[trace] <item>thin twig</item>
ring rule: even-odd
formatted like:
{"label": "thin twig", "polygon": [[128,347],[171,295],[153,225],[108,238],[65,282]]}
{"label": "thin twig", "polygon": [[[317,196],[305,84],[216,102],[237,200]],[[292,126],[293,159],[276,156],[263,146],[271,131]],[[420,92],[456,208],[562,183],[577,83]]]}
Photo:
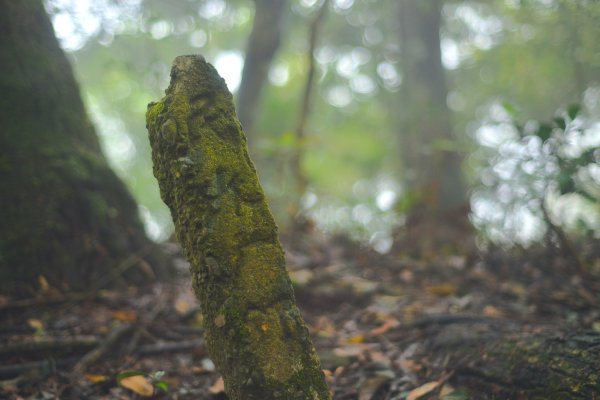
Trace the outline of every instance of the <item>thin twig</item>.
{"label": "thin twig", "polygon": [[306,127],[311,106],[313,94],[314,78],[316,70],[315,53],[321,26],[327,10],[329,1],[325,0],[310,25],[309,40],[309,49],[307,53],[308,59],[308,70],[306,83],[304,89],[301,106],[295,131],[296,140],[293,154],[291,160],[291,168],[296,180],[296,199],[292,208],[293,216],[300,210],[299,203],[299,198],[303,195],[306,190],[307,184],[307,179],[303,171],[301,164],[304,152],[304,144],[306,133]]}

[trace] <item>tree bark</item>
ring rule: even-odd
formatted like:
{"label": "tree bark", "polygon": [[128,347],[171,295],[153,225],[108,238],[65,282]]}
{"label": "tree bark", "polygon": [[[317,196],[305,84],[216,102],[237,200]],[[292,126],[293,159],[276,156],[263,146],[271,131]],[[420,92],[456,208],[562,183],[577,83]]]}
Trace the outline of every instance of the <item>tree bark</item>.
{"label": "tree bark", "polygon": [[[18,296],[29,296],[47,283],[58,290],[86,290],[132,254],[139,254],[158,268],[160,256],[151,242],[146,238],[137,214],[137,206],[122,183],[109,168],[101,150],[93,128],[86,115],[71,68],[54,35],[53,29],[40,0],[22,1],[0,0],[0,124],[0,227],[0,293]],[[131,282],[146,281],[153,271],[141,268],[136,263],[119,277]]]}
{"label": "tree bark", "polygon": [[467,194],[461,171],[461,157],[452,145],[454,138],[452,131],[449,111],[446,104],[447,89],[441,57],[440,34],[442,0],[401,0],[399,4],[400,8],[400,25],[403,81],[400,93],[402,109],[399,115],[401,154],[409,191],[417,198],[419,203],[434,211],[444,211],[460,208],[468,201]]}
{"label": "tree bark", "polygon": [[171,210],[178,238],[190,263],[194,289],[199,300],[204,323],[207,348],[218,369],[224,376],[226,392],[231,399],[330,399],[317,355],[295,302],[275,224],[247,151],[246,138],[236,117],[231,95],[214,68],[200,56],[181,56],[176,58],[171,71],[171,82],[166,95],[160,102],[149,104],[147,119],[155,175],[159,183],[162,198]]}
{"label": "tree bark", "polygon": [[255,13],[253,27],[247,45],[242,77],[237,97],[237,114],[244,130],[249,137],[254,137],[255,124],[260,104],[261,95],[274,57],[281,43],[281,38],[284,28],[285,11],[287,7],[287,0],[255,0]]}
{"label": "tree bark", "polygon": [[464,386],[481,399],[542,399],[546,400],[579,399],[589,399],[600,398],[600,334],[593,332],[576,332],[570,333],[544,332],[532,334],[491,331],[480,332],[471,328],[448,330],[434,338],[433,354],[445,360],[449,367],[454,370],[453,383],[457,386]]}
{"label": "tree bark", "polygon": [[489,392],[514,398],[522,397],[532,399],[556,400],[561,399],[589,399],[600,398],[600,334],[575,333],[567,335],[533,335],[528,337],[513,339],[507,338],[500,340],[486,342],[477,347],[467,348],[466,353],[485,355],[462,369],[461,378],[470,382],[475,387],[479,387]]}

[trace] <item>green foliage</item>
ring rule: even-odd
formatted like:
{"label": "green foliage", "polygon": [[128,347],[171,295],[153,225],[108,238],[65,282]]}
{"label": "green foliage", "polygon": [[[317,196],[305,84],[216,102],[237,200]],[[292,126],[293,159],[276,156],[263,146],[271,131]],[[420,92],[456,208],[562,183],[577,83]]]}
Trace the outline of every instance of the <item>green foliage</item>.
{"label": "green foliage", "polygon": [[[585,216],[581,216],[575,221],[560,220],[559,223],[575,230],[586,232],[590,230],[595,220],[589,218],[593,213],[597,216],[600,211],[600,181],[593,171],[598,159],[599,143],[592,141],[595,134],[593,121],[581,112],[582,108],[579,104],[573,104],[560,112],[549,122],[541,122],[533,120],[521,123],[511,118],[507,124],[500,124],[500,129],[511,129],[517,134],[502,143],[490,158],[488,167],[484,172],[487,176],[487,188],[478,193],[488,191],[488,201],[493,201],[497,207],[503,210],[501,220],[519,219],[517,210],[524,208],[542,220],[549,218],[541,212],[547,202],[564,207],[575,204],[578,199],[588,203],[587,222]],[[503,107],[510,117],[518,115],[515,107],[504,104]],[[515,221],[517,228],[523,228],[522,221]]]}

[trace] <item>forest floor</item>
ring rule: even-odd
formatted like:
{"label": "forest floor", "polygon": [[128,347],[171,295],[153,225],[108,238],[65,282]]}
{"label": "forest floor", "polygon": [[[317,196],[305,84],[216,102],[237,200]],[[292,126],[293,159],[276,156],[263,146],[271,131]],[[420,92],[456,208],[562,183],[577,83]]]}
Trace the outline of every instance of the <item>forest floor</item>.
{"label": "forest floor", "polygon": [[[520,335],[535,332],[600,331],[600,303],[597,289],[600,285],[600,262],[586,266],[593,274],[582,277],[573,267],[574,263],[555,250],[544,248],[506,252],[497,248],[478,255],[408,258],[401,249],[382,256],[343,237],[324,238],[316,235],[286,243],[286,256],[297,299],[320,355],[327,380],[336,400],[435,399],[504,398],[493,393],[477,396],[477,384],[467,378],[470,361],[440,350],[475,333]],[[169,245],[181,271],[173,282],[161,282],[149,287],[61,296],[48,295],[26,301],[0,300],[0,399],[136,399],[152,397],[159,399],[226,399],[222,382],[203,345],[201,323],[187,273],[187,266],[174,245]],[[117,383],[118,374],[137,371],[150,375],[164,370],[154,378],[167,384],[167,393],[142,376],[129,377]]]}

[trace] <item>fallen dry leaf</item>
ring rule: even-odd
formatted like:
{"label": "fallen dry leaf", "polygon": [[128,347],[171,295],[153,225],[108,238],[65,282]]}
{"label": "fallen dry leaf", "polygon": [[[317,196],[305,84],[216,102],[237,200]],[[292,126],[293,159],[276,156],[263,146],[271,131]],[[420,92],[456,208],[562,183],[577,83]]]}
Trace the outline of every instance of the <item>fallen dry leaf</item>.
{"label": "fallen dry leaf", "polygon": [[441,283],[443,284],[432,285],[425,288],[425,290],[428,294],[432,294],[438,296],[448,296],[452,295],[456,293],[457,289],[456,285],[455,285],[451,283]]}
{"label": "fallen dry leaf", "polygon": [[212,394],[216,394],[223,393],[224,391],[224,381],[222,377],[220,377],[209,389],[210,393]]}
{"label": "fallen dry leaf", "polygon": [[225,316],[223,314],[219,314],[214,320],[215,325],[220,328],[224,326],[226,322]]}
{"label": "fallen dry leaf", "polygon": [[422,364],[419,363],[412,359],[404,358],[399,359],[399,364],[401,369],[405,374],[409,374],[418,372],[422,370],[423,368]]}
{"label": "fallen dry leaf", "polygon": [[382,325],[377,328],[372,329],[368,334],[368,336],[376,336],[381,335],[396,327],[400,324],[398,320],[391,318],[392,319],[387,319]]}
{"label": "fallen dry leaf", "polygon": [[50,287],[48,282],[46,278],[42,275],[38,276],[38,282],[40,287],[40,291],[43,293],[45,293],[49,292]]}
{"label": "fallen dry leaf", "polygon": [[372,349],[372,345],[367,344],[363,343],[358,343],[354,344],[350,344],[340,347],[334,348],[333,352],[336,356],[343,357],[357,357],[363,354],[363,353]]}
{"label": "fallen dry leaf", "polygon": [[155,279],[156,277],[154,270],[150,264],[149,264],[146,260],[142,259],[138,262],[138,268],[150,279]]}
{"label": "fallen dry leaf", "polygon": [[114,311],[112,315],[114,319],[118,320],[119,321],[134,321],[137,319],[137,315],[135,311],[125,310],[116,310],[118,311]]}
{"label": "fallen dry leaf", "polygon": [[105,381],[108,380],[108,377],[104,375],[94,374],[85,374],[84,377],[86,381],[93,383],[100,383]]}
{"label": "fallen dry leaf", "polygon": [[439,397],[442,399],[446,396],[451,395],[449,394],[453,393],[455,390],[456,389],[449,384],[447,383],[443,385],[440,391]]}
{"label": "fallen dry leaf", "polygon": [[175,304],[175,308],[176,312],[180,315],[185,315],[190,310],[192,305],[185,299],[181,298],[176,300]]}
{"label": "fallen dry leaf", "polygon": [[504,315],[503,311],[491,305],[486,305],[483,310],[483,314],[488,317],[497,318],[503,317]]}
{"label": "fallen dry leaf", "polygon": [[27,319],[27,323],[29,326],[37,331],[43,330],[44,329],[44,325],[42,321],[38,319],[30,318],[31,319]]}
{"label": "fallen dry leaf", "polygon": [[154,393],[154,389],[152,385],[146,377],[139,375],[135,375],[133,376],[127,377],[120,380],[119,383],[121,386],[134,392],[144,397],[151,397]]}
{"label": "fallen dry leaf", "polygon": [[410,391],[406,399],[407,400],[416,400],[429,393],[436,389],[442,383],[439,381],[433,381],[425,384],[417,388]]}
{"label": "fallen dry leaf", "polygon": [[365,336],[361,334],[353,336],[347,338],[345,342],[349,344],[359,344],[364,342],[365,338]]}

